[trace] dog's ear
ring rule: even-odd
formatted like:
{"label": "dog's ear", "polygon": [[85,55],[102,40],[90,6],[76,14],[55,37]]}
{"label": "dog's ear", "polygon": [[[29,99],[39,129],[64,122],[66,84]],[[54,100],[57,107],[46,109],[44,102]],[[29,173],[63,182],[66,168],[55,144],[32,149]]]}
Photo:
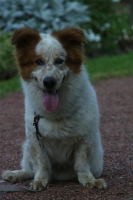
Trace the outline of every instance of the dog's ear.
{"label": "dog's ear", "polygon": [[87,42],[86,37],[85,39],[85,35],[84,33],[81,29],[73,27],[69,27],[69,28],[64,29],[60,31],[53,32],[52,35],[53,36],[57,38],[60,42],[67,45],[67,44],[71,45],[69,44],[73,44],[77,45],[75,44],[79,45],[77,44],[81,45],[82,43],[86,44]]}
{"label": "dog's ear", "polygon": [[16,46],[16,48],[20,48],[24,46],[26,46],[30,44],[30,42],[34,40],[34,42],[38,41],[40,40],[40,36],[39,36],[38,32],[35,31],[27,27],[25,27],[20,29],[19,29],[14,32],[11,39],[11,44]]}
{"label": "dog's ear", "polygon": [[73,27],[69,27],[71,28],[67,28],[60,31],[53,32],[51,35],[57,39],[63,46],[67,53],[66,63],[67,65],[73,72],[78,73],[81,71],[81,65],[83,62],[84,58],[84,54],[83,45],[81,44],[86,44],[87,42],[86,38],[85,37],[84,32],[80,29]]}

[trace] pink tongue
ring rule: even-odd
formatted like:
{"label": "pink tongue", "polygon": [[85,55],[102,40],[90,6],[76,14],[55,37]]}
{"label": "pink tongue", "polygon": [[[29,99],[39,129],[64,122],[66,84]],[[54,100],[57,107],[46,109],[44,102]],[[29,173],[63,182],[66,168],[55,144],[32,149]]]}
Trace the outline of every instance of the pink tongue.
{"label": "pink tongue", "polygon": [[50,93],[46,92],[43,97],[43,103],[46,109],[46,110],[51,111],[55,111],[57,109],[59,100],[58,96],[59,95],[55,92]]}

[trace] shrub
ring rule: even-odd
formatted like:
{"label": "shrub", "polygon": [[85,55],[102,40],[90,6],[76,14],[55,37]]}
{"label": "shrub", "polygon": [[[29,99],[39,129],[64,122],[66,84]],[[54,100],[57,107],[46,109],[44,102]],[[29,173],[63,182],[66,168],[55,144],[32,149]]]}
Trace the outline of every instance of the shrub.
{"label": "shrub", "polygon": [[76,2],[71,2],[64,0],[58,0],[60,1],[54,0],[47,1],[41,0],[12,0],[14,1],[9,0],[5,1],[6,0],[1,0],[0,3],[0,29],[7,31],[12,31],[15,29],[20,28],[26,25],[30,26],[42,32],[51,32],[51,31],[60,29],[67,26],[74,26],[72,25],[80,26],[85,23],[89,21],[88,12],[87,10],[88,6],[82,5],[80,3]]}
{"label": "shrub", "polygon": [[17,70],[15,66],[15,63],[13,53],[13,48],[10,43],[10,40],[11,34],[7,33],[4,33],[0,32],[0,80],[4,79],[8,79],[12,77],[16,74]]}
{"label": "shrub", "polygon": [[87,24],[86,28],[86,32],[89,33],[89,37],[92,38],[90,41],[88,37],[89,42],[88,49],[87,47],[88,54],[94,56],[100,53],[101,54],[113,54],[117,53],[133,51],[133,31],[130,26],[130,17],[129,10],[124,5],[120,3],[120,0],[100,0],[96,1],[88,0],[79,0],[79,2],[81,2],[89,6],[89,14],[90,20]]}

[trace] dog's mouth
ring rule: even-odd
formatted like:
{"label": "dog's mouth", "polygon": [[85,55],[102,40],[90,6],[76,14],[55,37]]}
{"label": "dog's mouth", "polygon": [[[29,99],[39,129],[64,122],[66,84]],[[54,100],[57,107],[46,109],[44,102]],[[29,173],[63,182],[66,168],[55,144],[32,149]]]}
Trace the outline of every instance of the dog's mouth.
{"label": "dog's mouth", "polygon": [[44,92],[43,99],[43,104],[45,107],[47,111],[55,111],[57,109],[59,102],[59,98],[58,94],[60,89],[61,88],[64,81],[65,77],[64,77],[60,86],[58,89],[59,90],[54,89],[42,91]]}

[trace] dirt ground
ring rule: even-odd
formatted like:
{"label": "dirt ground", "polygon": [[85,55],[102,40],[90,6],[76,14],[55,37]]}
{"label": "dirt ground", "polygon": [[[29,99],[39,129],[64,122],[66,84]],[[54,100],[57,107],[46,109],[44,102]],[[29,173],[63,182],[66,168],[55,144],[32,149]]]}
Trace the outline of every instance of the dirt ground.
{"label": "dirt ground", "polygon": [[[14,193],[0,194],[0,200],[28,200],[32,199],[43,200],[92,200],[133,200],[133,77],[128,78],[106,80],[96,83],[94,86],[97,92],[101,116],[101,120],[100,127],[104,150],[105,150],[104,163],[104,170],[102,176],[106,181],[108,186],[106,190],[90,189],[84,188],[77,182],[55,182],[50,184],[48,188],[41,192],[34,193],[18,192]],[[20,169],[20,162],[22,154],[21,149],[22,142],[23,142],[25,137],[24,132],[24,110],[23,95],[20,91],[9,95],[7,97],[0,99],[0,174],[3,170],[7,169],[11,170]],[[18,184],[29,188],[30,180]]]}

